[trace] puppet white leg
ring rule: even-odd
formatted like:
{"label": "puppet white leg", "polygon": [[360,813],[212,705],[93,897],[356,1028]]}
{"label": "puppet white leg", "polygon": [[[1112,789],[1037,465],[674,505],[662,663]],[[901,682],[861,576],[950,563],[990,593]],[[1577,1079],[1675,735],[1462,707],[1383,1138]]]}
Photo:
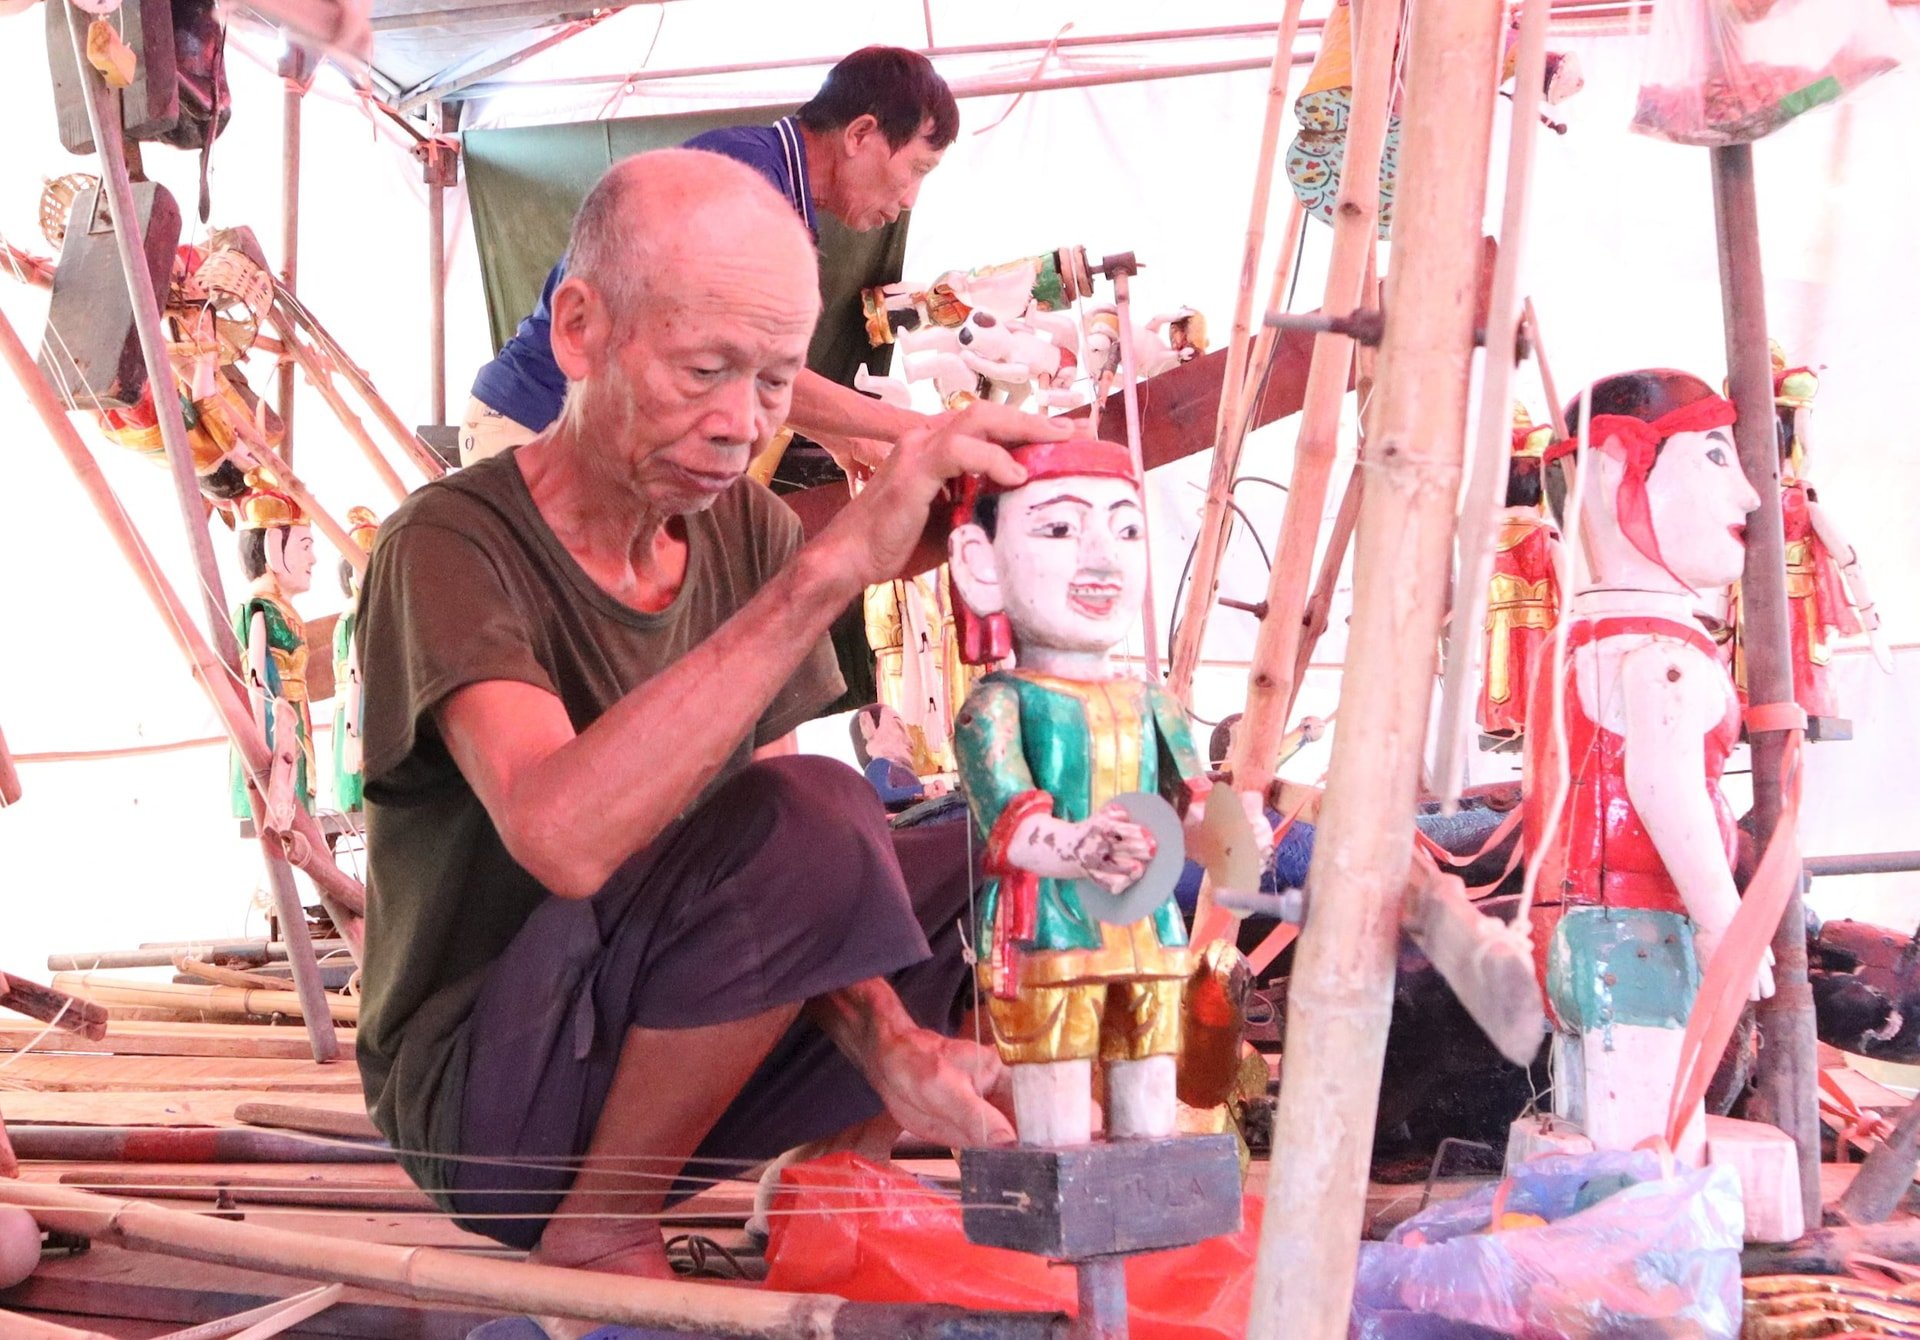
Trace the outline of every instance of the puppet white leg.
{"label": "puppet white leg", "polygon": [[[1616,1024],[1610,1029],[1588,1031],[1579,1037],[1585,1111],[1580,1125],[1598,1149],[1630,1149],[1647,1138],[1664,1133],[1684,1034],[1683,1029]],[[1674,1153],[1686,1165],[1699,1166],[1704,1160],[1705,1125],[1698,1108]]]}
{"label": "puppet white leg", "polygon": [[1021,1144],[1058,1148],[1089,1143],[1092,1136],[1091,1060],[1082,1059],[1013,1065],[1011,1069],[1016,1128]]}
{"label": "puppet white leg", "polygon": [[1109,1139],[1160,1138],[1173,1135],[1176,1125],[1176,1058],[1170,1055],[1157,1055],[1138,1060],[1110,1062],[1106,1069],[1107,1106],[1106,1111],[1106,1130]]}

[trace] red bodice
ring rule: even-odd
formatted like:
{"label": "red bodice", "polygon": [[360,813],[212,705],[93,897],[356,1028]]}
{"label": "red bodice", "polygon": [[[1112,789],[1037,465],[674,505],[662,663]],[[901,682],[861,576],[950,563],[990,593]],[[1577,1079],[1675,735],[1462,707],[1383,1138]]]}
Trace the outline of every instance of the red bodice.
{"label": "red bodice", "polygon": [[[1575,668],[1578,649],[1609,637],[1634,636],[1693,645],[1708,659],[1717,659],[1712,643],[1699,628],[1660,617],[1575,618],[1567,630],[1568,653],[1563,694],[1566,745],[1571,763],[1571,784],[1540,873],[1536,897],[1539,904],[1593,905],[1687,913],[1685,906],[1625,788],[1625,737],[1593,721],[1580,702]],[[1524,829],[1530,854],[1545,836],[1559,773],[1552,719],[1554,661],[1544,654],[1536,668],[1527,741]],[[1727,757],[1739,738],[1740,713],[1729,685],[1725,715],[1703,739],[1704,769],[1702,781],[1713,807],[1730,866],[1735,856],[1736,826],[1719,784]]]}

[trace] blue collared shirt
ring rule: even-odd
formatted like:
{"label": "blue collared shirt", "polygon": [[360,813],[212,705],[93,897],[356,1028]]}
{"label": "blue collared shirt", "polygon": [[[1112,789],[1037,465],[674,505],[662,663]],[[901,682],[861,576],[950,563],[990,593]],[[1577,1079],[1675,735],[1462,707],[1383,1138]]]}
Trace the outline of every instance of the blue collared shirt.
{"label": "blue collared shirt", "polygon": [[[565,256],[549,273],[534,311],[520,322],[517,330],[493,360],[479,369],[471,394],[495,410],[537,432],[558,418],[566,390],[566,379],[553,358],[550,335],[552,294],[567,272]],[[722,153],[756,170],[786,198],[817,239],[817,225],[802,139],[796,122],[790,115],[769,126],[726,127],[706,132],[687,141],[684,147]]]}

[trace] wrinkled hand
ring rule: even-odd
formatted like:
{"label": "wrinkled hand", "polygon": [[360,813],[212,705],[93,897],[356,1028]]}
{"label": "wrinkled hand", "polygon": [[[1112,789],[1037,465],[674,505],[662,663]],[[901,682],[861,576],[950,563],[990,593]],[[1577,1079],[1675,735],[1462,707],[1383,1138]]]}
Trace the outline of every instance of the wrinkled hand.
{"label": "wrinkled hand", "polygon": [[[1694,939],[1696,958],[1703,974],[1717,953],[1724,937],[1725,928],[1712,929],[1696,924],[1694,932]],[[1764,950],[1753,981],[1748,990],[1747,998],[1753,1002],[1774,996],[1775,984],[1773,974],[1774,954],[1770,947]]]}
{"label": "wrinkled hand", "polygon": [[1084,874],[1112,894],[1119,894],[1137,880],[1156,851],[1155,840],[1146,829],[1131,821],[1125,810],[1117,805],[1108,805],[1090,818],[1072,826],[1078,833],[1072,849],[1072,859],[1084,870]]}
{"label": "wrinkled hand", "polygon": [[1016,1131],[1001,1108],[1010,1103],[1010,1078],[995,1051],[966,1039],[946,1038],[927,1029],[911,1028],[893,1031],[874,1049],[866,1074],[889,1113],[908,1134],[933,1144],[957,1147],[1012,1143]]}
{"label": "wrinkled hand", "polygon": [[1065,422],[1023,413],[1000,404],[978,402],[958,412],[927,419],[924,426],[905,432],[863,490],[831,523],[821,538],[832,538],[864,586],[896,578],[925,531],[930,511],[950,479],[966,474],[980,474],[1009,489],[1020,485],[1026,476],[1005,448],[1070,437],[1073,431]]}

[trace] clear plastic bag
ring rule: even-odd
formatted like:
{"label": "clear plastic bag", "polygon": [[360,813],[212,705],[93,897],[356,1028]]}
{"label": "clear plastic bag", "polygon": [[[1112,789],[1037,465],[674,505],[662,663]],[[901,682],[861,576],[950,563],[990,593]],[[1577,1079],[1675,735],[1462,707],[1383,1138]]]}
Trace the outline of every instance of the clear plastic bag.
{"label": "clear plastic bag", "polygon": [[[1733,1340],[1740,1334],[1743,1209],[1737,1175],[1729,1168],[1686,1169],[1665,1177],[1660,1156],[1644,1152],[1540,1157],[1517,1168],[1504,1182],[1461,1199],[1432,1207],[1399,1226],[1385,1243],[1362,1243],[1350,1334],[1356,1340],[1478,1340],[1482,1337],[1577,1340],[1662,1337]],[[1504,1223],[1534,1224],[1487,1233],[1497,1216]]]}
{"label": "clear plastic bag", "polygon": [[1900,35],[1885,0],[1665,0],[1655,7],[1633,129],[1679,143],[1712,147],[1751,141],[1767,135],[1805,111],[1841,97],[1869,79],[1896,66]]}

